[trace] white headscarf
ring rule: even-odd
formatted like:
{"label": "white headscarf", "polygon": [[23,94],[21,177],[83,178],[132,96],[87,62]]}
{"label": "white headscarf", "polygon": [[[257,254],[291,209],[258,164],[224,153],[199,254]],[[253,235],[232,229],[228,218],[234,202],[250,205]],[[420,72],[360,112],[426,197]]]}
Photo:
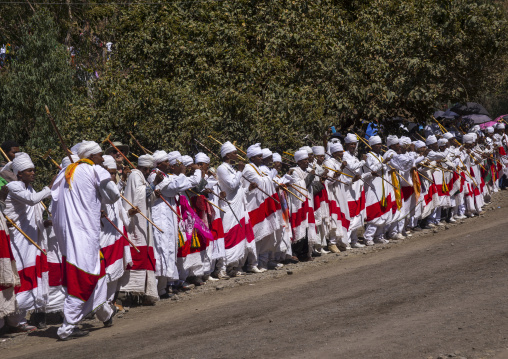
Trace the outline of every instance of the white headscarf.
{"label": "white headscarf", "polygon": [[273,155],[273,154],[268,148],[264,148],[263,150],[262,148],[263,159],[267,158]]}
{"label": "white headscarf", "polygon": [[346,144],[353,143],[357,143],[358,141],[358,139],[356,135],[351,133],[348,133],[344,139],[344,141]]}
{"label": "white headscarf", "polygon": [[415,148],[418,149],[423,148],[421,147],[426,147],[426,145],[423,141],[419,140],[415,141]]}
{"label": "white headscarf", "polygon": [[313,152],[315,156],[319,155],[323,155],[325,154],[325,150],[323,146],[313,146],[312,149]]}
{"label": "white headscarf", "polygon": [[114,158],[110,155],[104,155],[103,158],[104,160],[103,165],[105,168],[112,169],[117,169],[117,164]]}
{"label": "white headscarf", "polygon": [[343,146],[339,143],[341,142],[336,142],[338,143],[331,144],[330,149],[330,153],[332,154],[336,152],[340,152],[344,151]]}
{"label": "white headscarf", "polygon": [[193,157],[187,156],[189,155],[185,155],[181,157],[181,161],[184,165],[185,166],[189,166],[193,164],[194,162],[192,158]]}
{"label": "white headscarf", "polygon": [[210,159],[209,156],[208,156],[202,152],[199,152],[199,153],[195,155],[195,163],[210,163]]}
{"label": "white headscarf", "polygon": [[[68,156],[66,156],[62,159],[60,167],[61,165],[62,169],[65,169],[69,164],[70,166],[71,162]],[[78,156],[73,154],[71,157],[74,163],[78,162],[80,159]]]}
{"label": "white headscarf", "polygon": [[308,153],[305,149],[303,150],[299,150],[295,152],[294,157],[295,161],[298,162],[301,160],[308,158]]}
{"label": "white headscarf", "polygon": [[155,166],[156,165],[167,160],[169,160],[169,156],[165,151],[161,150],[158,150],[153,153],[153,158]]}
{"label": "white headscarf", "polygon": [[138,161],[138,166],[142,167],[151,168],[154,166],[154,161],[152,156],[148,154],[144,154],[146,155],[139,156]]}
{"label": "white headscarf", "polygon": [[369,145],[371,146],[382,143],[382,141],[380,137],[380,136],[375,135],[377,136],[371,136],[369,139]]}
{"label": "white headscarf", "polygon": [[233,152],[237,150],[235,146],[229,141],[226,142],[221,145],[221,157],[223,158],[229,153]]}
{"label": "white headscarf", "polygon": [[12,164],[12,168],[15,175],[16,175],[20,172],[28,169],[35,168],[35,167],[30,157],[27,153],[21,152],[16,153],[16,154]]}
{"label": "white headscarf", "polygon": [[80,159],[88,158],[92,155],[97,154],[102,152],[100,145],[93,141],[82,141],[79,145],[79,147],[77,151],[77,153]]}
{"label": "white headscarf", "polygon": [[448,132],[446,133],[444,133],[443,136],[445,139],[449,140],[455,137],[454,136],[452,133]]}
{"label": "white headscarf", "polygon": [[494,128],[491,126],[490,126],[486,128],[486,132],[489,133],[494,133]]}
{"label": "white headscarf", "polygon": [[397,136],[393,135],[389,135],[387,138],[387,146],[389,147],[391,146],[399,143],[399,138]]}
{"label": "white headscarf", "polygon": [[273,159],[273,162],[282,162],[282,160],[281,155],[277,153],[273,153],[272,155]]}
{"label": "white headscarf", "polygon": [[467,144],[472,144],[474,142],[474,138],[473,134],[469,133],[471,134],[467,134],[463,135],[463,142]]}
{"label": "white headscarf", "polygon": [[249,148],[247,150],[247,157],[250,158],[255,156],[262,155],[262,150],[260,146],[260,143],[256,143],[256,144],[249,146]]}
{"label": "white headscarf", "polygon": [[447,144],[448,142],[448,140],[443,138],[441,139],[440,139],[437,141],[438,147],[441,147]]}
{"label": "white headscarf", "polygon": [[306,153],[310,154],[308,155],[313,154],[313,151],[311,147],[307,146],[302,146],[304,147],[299,148],[299,150],[304,150],[308,152]]}
{"label": "white headscarf", "polygon": [[405,136],[401,136],[399,140],[399,143],[402,145],[409,145],[411,144],[411,140],[410,138]]}
{"label": "white headscarf", "polygon": [[500,129],[504,130],[505,128],[505,124],[501,123],[499,123],[496,125],[496,129]]}
{"label": "white headscarf", "polygon": [[173,165],[174,165],[178,162],[182,162],[181,157],[182,157],[179,151],[173,151],[168,154],[170,164]]}
{"label": "white headscarf", "polygon": [[437,139],[435,135],[431,135],[427,137],[426,142],[425,142],[427,146],[433,144],[437,143]]}

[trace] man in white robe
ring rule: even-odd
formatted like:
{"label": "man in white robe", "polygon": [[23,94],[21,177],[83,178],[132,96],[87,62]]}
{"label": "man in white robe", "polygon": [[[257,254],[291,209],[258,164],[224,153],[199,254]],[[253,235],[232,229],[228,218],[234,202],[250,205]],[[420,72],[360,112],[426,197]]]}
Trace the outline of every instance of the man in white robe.
{"label": "man in white robe", "polygon": [[[245,197],[247,191],[254,191],[257,184],[251,184],[247,187],[242,186],[242,177],[245,166],[244,162],[238,162],[238,156],[236,147],[228,141],[221,146],[221,156],[224,162],[217,168],[217,174],[218,182],[221,188],[226,194],[226,199],[230,202],[230,206],[223,208],[225,212],[221,212],[222,219],[225,236],[225,243],[226,265],[227,274],[234,277],[241,273],[241,268],[247,259],[248,254],[255,249],[254,235],[251,222],[247,211]],[[256,256],[252,255],[247,264],[253,272],[261,272],[257,267]],[[236,163],[236,169],[233,167]]]}
{"label": "man in white robe", "polygon": [[131,247],[131,256],[133,261],[133,265],[127,267],[122,278],[119,279],[120,290],[122,297],[128,300],[130,296],[139,296],[143,298],[143,304],[148,305],[154,305],[159,299],[155,274],[156,262],[154,254],[153,233],[153,227],[139,212],[151,219],[151,207],[155,197],[154,188],[150,186],[146,180],[150,173],[153,167],[153,157],[149,155],[143,155],[138,158],[137,168],[133,169],[127,180],[124,195],[128,201],[134,205],[137,209],[133,209],[125,200],[123,204],[128,213],[131,218],[127,230],[129,238],[139,250],[139,254]]}
{"label": "man in white robe", "polygon": [[[15,228],[11,227],[9,231],[11,242],[11,246],[20,280],[20,287],[15,289],[16,299],[16,312],[7,317],[7,323],[16,331],[21,331],[25,332],[35,330],[35,327],[29,326],[25,318],[28,311],[45,312],[48,299],[48,271],[46,254],[41,252],[32,244]],[[7,186],[9,192],[5,201],[6,207],[3,213],[10,219],[36,243],[44,250],[48,249],[43,217],[44,208],[39,202],[50,196],[52,184],[43,188],[41,192],[35,192],[31,185],[35,179],[35,167],[27,153],[18,152],[12,162],[12,169],[18,180],[10,182]]]}
{"label": "man in white robe", "polygon": [[64,272],[66,291],[64,307],[64,322],[57,332],[61,340],[66,340],[89,335],[87,331],[78,329],[77,324],[87,315],[94,312],[99,320],[103,322],[106,327],[112,325],[112,319],[117,310],[107,303],[107,285],[105,273],[105,265],[100,252],[100,230],[101,202],[108,203],[115,203],[119,198],[119,192],[109,173],[100,165],[103,163],[102,150],[98,144],[92,141],[84,141],[80,144],[78,152],[79,161],[68,166],[64,172],[59,173],[51,192],[55,207],[53,215],[53,226],[58,240],[66,244],[61,253],[65,257]]}

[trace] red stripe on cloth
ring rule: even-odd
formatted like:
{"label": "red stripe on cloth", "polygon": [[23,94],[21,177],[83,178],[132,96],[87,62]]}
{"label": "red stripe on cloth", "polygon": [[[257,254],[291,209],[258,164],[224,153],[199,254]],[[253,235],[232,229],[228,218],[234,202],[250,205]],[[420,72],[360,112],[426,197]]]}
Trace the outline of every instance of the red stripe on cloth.
{"label": "red stripe on cloth", "polygon": [[365,210],[366,202],[365,192],[363,189],[361,192],[360,198],[355,201],[348,201],[348,205],[350,217],[353,218],[357,216],[364,208]]}
{"label": "red stripe on cloth", "polygon": [[[264,220],[279,209],[281,209],[280,205],[277,204],[271,197],[267,197],[264,201],[260,206],[249,213],[250,220],[253,227],[259,223],[263,222]],[[278,200],[278,196],[276,194],[272,196]]]}
{"label": "red stripe on cloth", "polygon": [[15,293],[18,293],[35,289],[38,286],[37,279],[42,277],[43,272],[48,272],[48,268],[47,257],[43,255],[37,255],[36,260],[35,266],[26,267],[17,272],[20,278],[20,286],[15,289]]}
{"label": "red stripe on cloth", "polygon": [[499,147],[499,151],[500,155],[504,156],[506,155],[506,151],[505,151],[504,147]]}
{"label": "red stripe on cloth", "polygon": [[433,184],[429,186],[429,189],[427,194],[426,194],[424,198],[425,202],[426,205],[430,203],[432,201],[433,195],[437,193],[436,185],[434,184]]}
{"label": "red stripe on cloth", "polygon": [[[313,210],[310,208],[308,199],[307,201],[306,199],[305,201],[295,214],[294,213],[290,214],[290,220],[292,228],[295,228],[301,225],[304,221],[308,220],[308,223],[315,223],[315,219],[313,214]],[[311,214],[312,212],[312,216],[311,218]],[[309,221],[312,220],[312,222]]]}
{"label": "red stripe on cloth", "polygon": [[322,190],[314,195],[314,209],[315,211],[319,209],[320,208],[322,203],[329,203],[328,194],[325,187]]}
{"label": "red stripe on cloth", "polygon": [[386,207],[382,207],[380,201],[376,202],[371,205],[366,207],[366,221],[368,222],[380,217],[388,212],[392,209],[392,204],[391,195],[390,193],[386,199],[387,203]]}
{"label": "red stripe on cloth", "polygon": [[414,188],[410,186],[402,186],[401,188],[401,192],[403,201],[405,201],[410,198],[413,194],[414,192]]}
{"label": "red stripe on cloth", "polygon": [[91,274],[84,271],[72,264],[66,261],[65,256],[64,258],[65,262],[64,267],[65,268],[62,283],[63,286],[67,287],[68,294],[86,302],[92,294],[100,278],[102,278],[106,273],[104,260],[100,260],[100,273],[97,275]]}
{"label": "red stripe on cloth", "polygon": [[445,192],[444,190],[443,192],[443,186],[442,184],[440,185],[435,185],[438,196],[442,197],[445,196],[449,196],[449,190]]}
{"label": "red stripe on cloth", "polygon": [[213,235],[214,240],[221,239],[219,238],[224,238],[224,232],[222,218],[219,217],[212,222],[211,227],[211,231]]}
{"label": "red stripe on cloth", "polygon": [[115,243],[100,249],[103,254],[106,268],[110,266],[120,259],[122,259],[124,254],[124,247],[130,245],[123,236],[119,238],[114,242]]}
{"label": "red stripe on cloth", "polygon": [[8,234],[7,234],[4,230],[0,231],[0,258],[9,258],[14,261],[14,258],[12,250],[10,243],[10,238]]}
{"label": "red stripe on cloth", "polygon": [[49,272],[48,276],[49,282],[49,286],[53,287],[60,286],[63,284],[63,269],[64,265],[65,264],[61,263],[48,262],[48,266]]}
{"label": "red stripe on cloth", "polygon": [[130,247],[132,260],[133,264],[128,266],[126,270],[146,270],[155,271],[155,265],[156,261],[155,260],[153,247],[143,246],[137,246],[139,253],[132,247]]}
{"label": "red stripe on cloth", "polygon": [[230,249],[234,247],[240,243],[245,239],[250,242],[254,239],[254,235],[252,226],[250,222],[246,224],[245,222],[245,218],[240,219],[241,227],[238,223],[234,226],[226,233],[224,237],[225,241],[225,248]]}

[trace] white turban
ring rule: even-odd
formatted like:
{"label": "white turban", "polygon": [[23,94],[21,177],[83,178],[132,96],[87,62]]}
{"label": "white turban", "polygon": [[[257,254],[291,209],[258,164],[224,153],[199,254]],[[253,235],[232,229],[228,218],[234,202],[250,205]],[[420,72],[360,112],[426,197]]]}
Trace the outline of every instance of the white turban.
{"label": "white turban", "polygon": [[306,152],[310,155],[313,154],[312,148],[308,146],[304,146],[300,148],[299,149],[299,150],[303,150],[308,151]]}
{"label": "white turban", "polygon": [[117,164],[114,158],[110,155],[104,155],[103,158],[104,159],[103,166],[108,169],[117,169]]}
{"label": "white turban", "polygon": [[448,140],[443,138],[441,139],[440,139],[437,141],[438,147],[441,147],[447,144],[448,142]]}
{"label": "white turban", "polygon": [[425,142],[427,146],[433,144],[437,143],[437,139],[435,135],[431,135],[427,137],[426,142]]}
{"label": "white turban", "polygon": [[96,154],[103,152],[102,151],[101,147],[96,142],[92,141],[82,141],[79,145],[79,150],[78,148],[77,153],[80,159],[88,158],[90,156]]}
{"label": "white turban", "polygon": [[195,155],[195,163],[210,163],[210,159],[207,155],[202,152],[199,152],[199,153]]}
{"label": "white turban", "polygon": [[221,145],[221,157],[223,158],[229,153],[233,152],[237,150],[235,146],[229,141],[226,142]]}
{"label": "white turban", "polygon": [[154,166],[154,161],[152,156],[147,154],[143,155],[138,157],[138,166],[142,167],[151,168]]}
{"label": "white turban", "polygon": [[182,157],[179,151],[173,151],[168,154],[170,164],[173,165],[174,165],[178,162],[176,161],[180,162],[182,161],[181,158]]}
{"label": "white turban", "polygon": [[260,143],[256,143],[256,144],[249,146],[247,150],[247,157],[250,158],[255,156],[262,155],[262,150],[260,146]]}
{"label": "white turban", "polygon": [[161,150],[158,150],[154,152],[152,156],[153,156],[154,164],[156,165],[162,162],[169,160],[169,156],[168,155],[165,151]]}
{"label": "white turban", "polygon": [[357,143],[358,141],[358,139],[356,135],[354,134],[348,133],[344,139],[344,140],[346,144],[353,143]]}
{"label": "white turban", "polygon": [[[70,166],[71,162],[68,156],[66,156],[62,159],[60,167],[61,165],[62,169],[65,169],[69,164]],[[71,157],[74,163],[78,162],[80,159],[78,156],[73,154]]]}
{"label": "white turban", "polygon": [[336,143],[335,143],[330,146],[330,150],[331,154],[336,153],[334,152],[339,152],[344,151],[343,146],[338,142]]}
{"label": "white turban", "polygon": [[181,157],[181,162],[182,162],[184,166],[189,166],[193,164],[194,162],[192,158],[193,157],[187,156],[189,155],[185,155]]}
{"label": "white turban", "polygon": [[467,134],[463,135],[463,142],[467,144],[472,144],[474,141],[474,136],[471,134]]}
{"label": "white turban", "polygon": [[471,130],[470,128],[470,132],[476,132],[480,131],[480,127],[479,125],[475,125]]}
{"label": "white turban", "polygon": [[17,175],[19,171],[20,172],[28,169],[35,168],[35,167],[30,157],[27,153],[21,152],[18,153],[17,152],[13,161],[12,168],[15,175]]}
{"label": "white turban", "polygon": [[399,140],[399,143],[402,145],[409,145],[411,144],[411,140],[410,138],[405,136],[401,136]]}
{"label": "white turban", "polygon": [[443,136],[445,139],[449,140],[455,137],[454,136],[452,133],[448,132],[446,133],[444,133]]}
{"label": "white turban", "polygon": [[491,126],[490,126],[486,128],[487,133],[494,133],[494,128]]}
{"label": "white turban", "polygon": [[473,137],[473,141],[476,141],[478,137],[477,133],[471,133],[471,134]]}
{"label": "white turban", "polygon": [[282,162],[282,160],[281,155],[277,153],[273,153],[273,162]]}
{"label": "white turban", "polygon": [[299,150],[295,152],[294,157],[295,161],[298,162],[301,160],[308,158],[308,152],[305,150]]}
{"label": "white turban", "polygon": [[264,148],[263,150],[262,148],[263,159],[267,158],[273,155],[273,154],[268,148]]}
{"label": "white turban", "polygon": [[369,139],[369,145],[372,146],[377,144],[381,144],[382,142],[381,138],[380,137],[380,136],[375,135],[377,136],[371,136]]}
{"label": "white turban", "polygon": [[505,128],[505,124],[501,123],[499,123],[496,125],[496,129],[500,129],[504,130]]}
{"label": "white turban", "polygon": [[418,140],[416,141],[415,142],[415,148],[418,149],[423,148],[421,147],[426,147],[426,144],[422,141]]}
{"label": "white turban", "polygon": [[391,146],[399,143],[399,140],[397,136],[393,135],[389,135],[387,138],[387,146],[389,147]]}
{"label": "white turban", "polygon": [[76,144],[72,147],[71,147],[70,151],[74,154],[77,154],[81,144],[81,142]]}
{"label": "white turban", "polygon": [[325,154],[325,150],[323,146],[313,146],[312,149],[313,152],[315,156],[319,155],[323,155]]}

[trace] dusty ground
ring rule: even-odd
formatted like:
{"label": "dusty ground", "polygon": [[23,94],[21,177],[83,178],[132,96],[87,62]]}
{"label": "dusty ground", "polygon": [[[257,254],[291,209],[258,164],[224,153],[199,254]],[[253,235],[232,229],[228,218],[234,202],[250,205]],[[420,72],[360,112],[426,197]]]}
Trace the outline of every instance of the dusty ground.
{"label": "dusty ground", "polygon": [[18,357],[125,358],[227,358],[270,357],[411,358],[463,357],[468,358],[508,358],[508,219],[508,192],[498,194],[484,216],[434,231],[430,230],[404,241],[322,257],[311,263],[287,266],[281,270],[208,284],[171,300],[160,301],[155,307],[137,307],[115,320],[114,327],[102,329],[102,322],[88,321],[83,326],[92,330],[88,337],[67,342],[56,341],[56,327],[26,335],[0,338],[0,358]]}

